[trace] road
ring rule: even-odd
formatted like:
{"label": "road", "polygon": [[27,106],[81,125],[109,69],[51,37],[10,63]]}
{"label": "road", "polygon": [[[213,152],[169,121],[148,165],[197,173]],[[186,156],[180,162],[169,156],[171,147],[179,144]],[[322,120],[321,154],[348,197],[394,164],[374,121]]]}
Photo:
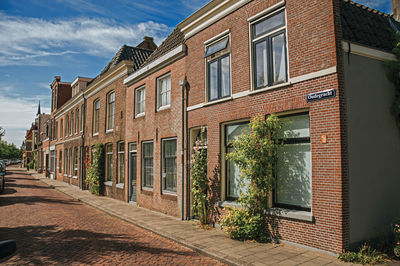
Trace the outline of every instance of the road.
{"label": "road", "polygon": [[139,264],[152,265],[222,265],[220,262],[200,254],[192,250],[113,217],[73,199],[33,178],[21,170],[13,170],[6,177],[6,189],[0,196],[0,240],[13,239],[17,240],[17,251],[14,256],[0,262],[7,265],[38,264],[78,265],[85,264],[110,264],[135,265]]}

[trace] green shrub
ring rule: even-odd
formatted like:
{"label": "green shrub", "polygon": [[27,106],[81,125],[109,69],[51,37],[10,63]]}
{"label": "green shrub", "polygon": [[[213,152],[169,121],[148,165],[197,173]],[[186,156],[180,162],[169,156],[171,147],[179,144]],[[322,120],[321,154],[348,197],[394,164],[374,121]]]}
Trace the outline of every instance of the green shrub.
{"label": "green shrub", "polygon": [[364,244],[359,250],[358,252],[349,251],[345,251],[339,255],[339,259],[345,262],[357,263],[365,265],[366,264],[376,264],[383,263],[388,259],[387,255],[383,254],[375,249],[366,244]]}
{"label": "green shrub", "polygon": [[103,145],[101,144],[96,144],[94,147],[93,157],[93,161],[90,165],[88,162],[88,165],[86,173],[85,183],[89,186],[89,190],[94,194],[97,195],[101,195],[103,191],[104,184],[104,162]]}
{"label": "green shrub", "polygon": [[394,254],[396,257],[400,257],[400,226],[399,224],[395,224],[394,231],[395,238],[395,242],[393,250]]}
{"label": "green shrub", "polygon": [[245,240],[254,239],[263,242],[269,240],[265,231],[267,230],[267,226],[265,218],[261,215],[252,215],[249,209],[245,208],[243,209],[237,208],[233,208],[222,217],[220,221],[223,229],[231,238],[241,240]]}

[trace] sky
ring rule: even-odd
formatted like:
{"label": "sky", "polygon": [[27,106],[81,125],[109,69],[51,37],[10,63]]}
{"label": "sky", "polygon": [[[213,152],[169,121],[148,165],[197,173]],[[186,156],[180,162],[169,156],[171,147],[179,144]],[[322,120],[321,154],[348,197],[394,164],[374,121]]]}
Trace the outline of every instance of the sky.
{"label": "sky", "polygon": [[[152,36],[157,44],[161,43],[178,23],[209,1],[207,0],[111,0],[0,0],[0,126],[6,130],[5,140],[20,147],[26,133],[35,117],[39,100],[41,104],[41,112],[50,113],[51,94],[49,85],[53,80],[54,76],[61,76],[62,81],[71,82],[78,76],[91,77],[97,76],[110,60],[121,46],[125,44],[135,46],[141,42],[144,36]],[[357,2],[387,13],[391,12],[391,0],[358,0]]]}

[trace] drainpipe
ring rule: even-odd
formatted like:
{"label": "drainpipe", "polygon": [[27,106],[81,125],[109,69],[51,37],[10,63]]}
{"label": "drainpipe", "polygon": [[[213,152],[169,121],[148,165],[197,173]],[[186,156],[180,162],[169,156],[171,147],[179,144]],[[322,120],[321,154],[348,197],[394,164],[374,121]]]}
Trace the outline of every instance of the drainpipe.
{"label": "drainpipe", "polygon": [[179,81],[182,91],[182,114],[181,125],[182,133],[181,131],[182,136],[181,147],[181,192],[182,190],[181,199],[181,219],[184,220],[185,218],[184,214],[185,188],[184,184],[185,176],[185,108],[185,94],[186,80],[186,76],[185,79]]}
{"label": "drainpipe", "polygon": [[[84,163],[86,155],[85,144],[85,136],[86,118],[86,103],[87,99],[85,97],[84,93],[82,93],[83,101],[83,107],[81,111],[82,113],[82,117],[83,121],[80,122],[83,124],[82,128],[82,132],[81,139],[82,137],[81,154],[81,175],[80,182],[81,188],[83,191],[84,185],[84,180],[83,182],[84,176]],[[83,113],[84,111],[84,115]]]}

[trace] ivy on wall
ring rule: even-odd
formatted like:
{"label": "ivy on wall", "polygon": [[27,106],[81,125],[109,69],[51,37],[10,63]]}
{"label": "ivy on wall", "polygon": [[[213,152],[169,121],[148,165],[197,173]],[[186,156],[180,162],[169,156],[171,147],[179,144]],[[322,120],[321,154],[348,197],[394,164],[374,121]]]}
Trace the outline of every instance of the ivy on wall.
{"label": "ivy on wall", "polygon": [[94,147],[92,163],[87,162],[87,168],[85,182],[89,187],[89,189],[92,193],[96,195],[100,195],[103,193],[104,185],[104,148],[103,144],[96,144]]}

